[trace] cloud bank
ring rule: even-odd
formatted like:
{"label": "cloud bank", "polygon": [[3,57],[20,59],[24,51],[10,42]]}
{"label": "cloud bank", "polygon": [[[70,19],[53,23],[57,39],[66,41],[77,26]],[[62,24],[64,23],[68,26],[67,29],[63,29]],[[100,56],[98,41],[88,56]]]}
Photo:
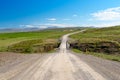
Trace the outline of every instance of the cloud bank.
{"label": "cloud bank", "polygon": [[116,7],[112,8],[109,8],[104,10],[100,10],[89,15],[93,16],[89,19],[88,20],[88,21],[92,21],[90,22],[94,24],[90,24],[93,26],[102,27],[107,27],[111,26],[120,25],[120,7]]}
{"label": "cloud bank", "polygon": [[98,20],[106,21],[111,20],[120,20],[120,7],[114,7],[116,8],[111,8],[104,10],[99,11],[91,14],[93,17],[93,19]]}

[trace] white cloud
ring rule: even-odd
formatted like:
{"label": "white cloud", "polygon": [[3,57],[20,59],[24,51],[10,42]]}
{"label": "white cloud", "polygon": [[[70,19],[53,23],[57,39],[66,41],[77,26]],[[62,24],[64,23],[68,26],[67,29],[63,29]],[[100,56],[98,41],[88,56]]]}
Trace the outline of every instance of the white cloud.
{"label": "white cloud", "polygon": [[21,28],[41,28],[54,27],[62,27],[60,28],[65,27],[74,27],[76,25],[68,24],[54,24],[46,23],[48,24],[44,24],[32,25],[20,25]]}
{"label": "white cloud", "polygon": [[74,14],[73,17],[77,17],[79,15]]}
{"label": "white cloud", "polygon": [[33,25],[20,25],[20,27],[32,28],[36,27]]}
{"label": "white cloud", "polygon": [[47,26],[51,26],[62,27],[72,27],[76,25],[68,24],[43,24]]}
{"label": "white cloud", "polygon": [[47,26],[43,25],[41,25],[37,28],[47,28]]}
{"label": "white cloud", "polygon": [[47,18],[47,20],[52,21],[56,21],[58,19],[54,18]]}
{"label": "white cloud", "polygon": [[91,14],[93,17],[93,19],[98,20],[104,21],[107,20],[105,21],[112,20],[120,20],[120,7],[114,7],[116,8],[111,8],[104,10],[99,11]]}
{"label": "white cloud", "polygon": [[28,25],[20,25],[21,28],[48,28],[46,26],[42,25],[34,25],[30,24]]}

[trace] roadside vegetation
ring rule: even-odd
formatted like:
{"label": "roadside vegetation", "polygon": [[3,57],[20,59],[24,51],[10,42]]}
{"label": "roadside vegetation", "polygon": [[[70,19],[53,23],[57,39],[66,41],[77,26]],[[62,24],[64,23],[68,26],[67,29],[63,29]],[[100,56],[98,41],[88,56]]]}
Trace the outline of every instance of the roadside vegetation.
{"label": "roadside vegetation", "polygon": [[112,61],[116,61],[120,62],[120,56],[116,55],[110,55],[103,53],[91,52],[84,52],[77,49],[72,49],[73,52],[82,54],[91,55],[105,59],[112,60]]}
{"label": "roadside vegetation", "polygon": [[88,29],[85,31],[84,32],[69,36],[71,37],[71,38],[69,42],[71,47],[71,48],[76,49],[77,49],[77,50],[74,50],[76,53],[77,51],[78,50],[78,52],[81,51],[85,53],[93,55],[104,58],[117,61],[120,61],[120,26],[113,26],[115,27],[102,28],[98,28]]}
{"label": "roadside vegetation", "polygon": [[[58,44],[59,46],[60,37],[65,34],[75,31],[77,30],[75,29],[70,30],[72,29],[51,29],[49,30],[36,31],[30,32],[22,32],[6,33],[0,33],[0,52],[4,52],[8,51],[15,52],[24,52],[22,53],[26,52],[24,53],[28,52],[27,53],[33,52],[37,52],[37,50],[35,50],[37,45],[38,46],[40,46],[38,47],[42,46],[47,49],[43,50],[42,51],[42,47],[40,51],[40,52],[45,51],[50,51],[46,46],[46,45],[50,47],[52,46],[50,44],[54,45],[53,47],[57,47]],[[50,48],[52,49],[54,48]],[[34,51],[33,49],[34,48]]]}

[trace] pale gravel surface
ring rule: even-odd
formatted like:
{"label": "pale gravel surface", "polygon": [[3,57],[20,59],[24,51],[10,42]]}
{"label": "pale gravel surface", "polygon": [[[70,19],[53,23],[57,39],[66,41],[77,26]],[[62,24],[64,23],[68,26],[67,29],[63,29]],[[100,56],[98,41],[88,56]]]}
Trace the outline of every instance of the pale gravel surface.
{"label": "pale gravel surface", "polygon": [[0,67],[0,80],[120,80],[120,76],[119,78],[120,72],[120,63],[118,62],[110,61],[94,57],[89,55],[79,54],[74,54],[66,49],[66,45],[67,37],[72,34],[68,34],[68,35],[63,36],[62,43],[61,43],[59,52],[54,53],[50,54],[43,54],[45,55],[36,54],[24,55],[23,57],[19,57],[19,58],[15,60],[17,61],[13,61],[9,62],[13,64],[9,64],[8,62],[9,65],[6,64]]}
{"label": "pale gravel surface", "polygon": [[120,80],[120,62],[113,61],[107,60],[92,56],[93,55],[79,54],[74,53],[78,58],[79,56],[79,59],[85,62],[92,68],[98,72],[104,77],[106,77],[107,80]]}
{"label": "pale gravel surface", "polygon": [[7,65],[13,63],[15,61],[13,60],[18,60],[24,58],[25,58],[26,55],[24,54],[20,54],[12,53],[8,52],[10,53],[6,52],[1,52],[0,55],[0,67],[4,66],[2,65]]}

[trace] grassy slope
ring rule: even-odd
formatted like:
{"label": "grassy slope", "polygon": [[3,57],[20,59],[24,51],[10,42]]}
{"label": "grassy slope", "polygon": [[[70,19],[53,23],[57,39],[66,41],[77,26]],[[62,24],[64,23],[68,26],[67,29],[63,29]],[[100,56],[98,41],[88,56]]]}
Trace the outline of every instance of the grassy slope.
{"label": "grassy slope", "polygon": [[[104,41],[108,41],[115,42],[119,44],[120,44],[120,26],[116,26],[118,27],[103,28],[99,29],[90,29],[84,32],[85,33],[79,33],[71,36],[69,37],[74,38],[80,41],[80,43],[94,43]],[[85,54],[89,54],[92,55],[106,59],[117,61],[120,61],[120,56],[113,55],[109,55],[101,53],[102,54],[92,52],[88,52]],[[74,49],[72,50],[75,52],[81,53],[81,51]]]}
{"label": "grassy slope", "polygon": [[116,27],[105,28],[99,29],[90,29],[84,32],[85,33],[80,33],[70,36],[75,39],[79,39],[81,43],[85,43],[88,42],[86,43],[90,42],[94,42],[107,41],[111,41],[120,43],[120,26]]}
{"label": "grassy slope", "polygon": [[61,37],[61,36],[70,32],[73,32],[69,30],[64,31],[66,30],[44,30],[44,31],[30,32],[22,32],[8,33],[1,33],[0,36],[0,51],[4,50],[3,51],[6,49],[7,45],[8,46],[15,43],[27,40],[36,39],[50,39],[48,38],[56,39]]}

